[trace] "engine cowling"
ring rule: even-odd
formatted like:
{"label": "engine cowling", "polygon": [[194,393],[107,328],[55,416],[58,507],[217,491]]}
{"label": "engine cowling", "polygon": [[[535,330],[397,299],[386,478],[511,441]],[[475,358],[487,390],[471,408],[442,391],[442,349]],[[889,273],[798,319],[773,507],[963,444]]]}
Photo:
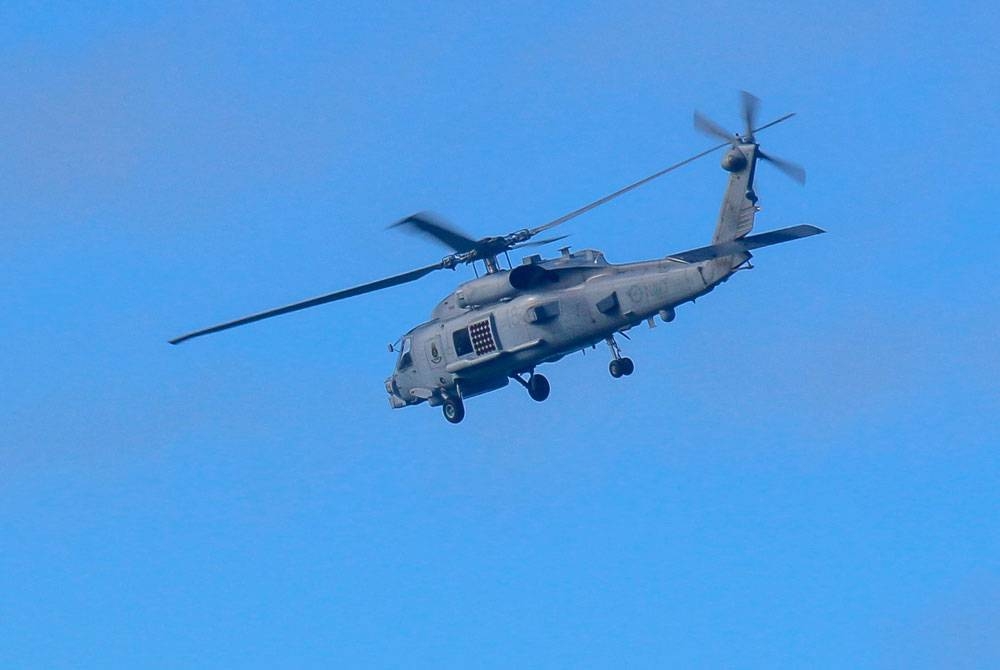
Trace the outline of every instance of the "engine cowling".
{"label": "engine cowling", "polygon": [[456,304],[462,308],[467,308],[494,303],[504,298],[513,296],[517,291],[511,284],[509,280],[510,271],[498,271],[462,284],[455,290]]}
{"label": "engine cowling", "polygon": [[536,288],[558,281],[557,273],[534,264],[525,264],[508,271],[504,270],[489,274],[460,285],[455,292],[455,302],[461,309],[490,304],[515,295],[519,292]]}
{"label": "engine cowling", "polygon": [[533,263],[528,263],[514,268],[509,274],[509,282],[511,286],[517,290],[526,290],[543,286],[558,281],[558,274]]}

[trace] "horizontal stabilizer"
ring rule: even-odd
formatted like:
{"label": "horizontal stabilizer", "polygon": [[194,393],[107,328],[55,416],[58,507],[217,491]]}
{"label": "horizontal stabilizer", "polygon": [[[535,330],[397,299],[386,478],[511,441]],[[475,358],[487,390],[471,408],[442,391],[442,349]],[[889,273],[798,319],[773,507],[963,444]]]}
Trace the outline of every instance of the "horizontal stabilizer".
{"label": "horizontal stabilizer", "polygon": [[824,230],[812,225],[800,225],[745,237],[730,241],[699,248],[670,255],[667,259],[690,263],[694,263],[746,252],[755,249],[807,237],[825,232]]}

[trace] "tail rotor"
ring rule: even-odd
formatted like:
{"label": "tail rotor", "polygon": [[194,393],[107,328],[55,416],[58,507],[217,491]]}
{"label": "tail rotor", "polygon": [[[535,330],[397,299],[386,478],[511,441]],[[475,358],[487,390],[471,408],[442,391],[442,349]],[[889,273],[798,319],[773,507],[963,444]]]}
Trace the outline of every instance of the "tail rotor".
{"label": "tail rotor", "polygon": [[[729,143],[734,147],[743,144],[757,144],[755,134],[758,132],[790,118],[794,113],[786,115],[774,121],[758,127],[757,121],[760,104],[760,99],[746,91],[741,91],[741,116],[744,123],[744,134],[727,132],[722,126],[700,112],[694,112],[694,124],[695,128],[707,135]],[[759,158],[772,164],[779,170],[800,184],[804,184],[806,179],[806,173],[803,167],[793,162],[762,152],[758,149],[756,154]]]}

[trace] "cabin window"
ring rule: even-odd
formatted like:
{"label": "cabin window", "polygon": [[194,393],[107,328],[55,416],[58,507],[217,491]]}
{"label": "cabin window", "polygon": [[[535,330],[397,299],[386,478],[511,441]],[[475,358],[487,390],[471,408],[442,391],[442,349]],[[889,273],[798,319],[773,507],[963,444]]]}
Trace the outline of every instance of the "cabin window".
{"label": "cabin window", "polygon": [[467,328],[463,328],[453,332],[453,341],[457,357],[472,353],[473,349],[472,341]]}
{"label": "cabin window", "polygon": [[408,367],[412,364],[411,343],[411,338],[408,337],[404,339],[400,349],[400,356],[397,365],[397,369],[402,370]]}

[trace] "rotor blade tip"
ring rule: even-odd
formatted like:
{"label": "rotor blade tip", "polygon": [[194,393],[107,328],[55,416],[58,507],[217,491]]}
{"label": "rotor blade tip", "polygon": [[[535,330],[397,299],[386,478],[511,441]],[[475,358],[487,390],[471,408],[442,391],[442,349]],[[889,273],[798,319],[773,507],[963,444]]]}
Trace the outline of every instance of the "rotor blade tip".
{"label": "rotor blade tip", "polygon": [[409,215],[398,220],[388,225],[386,229],[398,227],[404,225],[409,222],[413,219],[415,215]]}

